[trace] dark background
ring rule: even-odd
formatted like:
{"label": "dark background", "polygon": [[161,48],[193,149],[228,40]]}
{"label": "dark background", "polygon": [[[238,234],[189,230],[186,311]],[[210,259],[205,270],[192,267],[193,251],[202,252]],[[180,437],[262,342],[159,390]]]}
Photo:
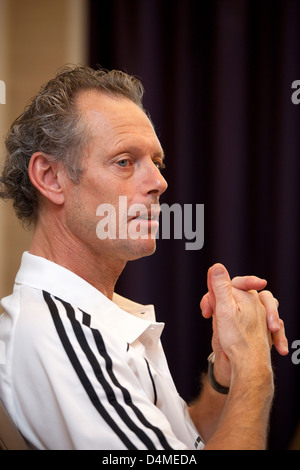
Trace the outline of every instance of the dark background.
{"label": "dark background", "polygon": [[269,449],[288,449],[300,416],[300,366],[292,363],[292,342],[300,338],[299,283],[299,207],[300,107],[291,102],[292,82],[300,79],[300,0],[90,0],[90,65],[121,69],[140,77],[146,90],[144,103],[151,116],[166,154],[166,167],[164,174],[170,186],[162,198],[162,203],[205,204],[205,241],[202,250],[186,251],[185,240],[158,240],[157,252],[151,257],[128,264],[118,283],[118,292],[139,302],[155,304],[158,320],[167,322],[162,338],[174,380],[182,396],[188,401],[197,395],[200,373],[206,369],[206,357],[210,353],[211,323],[201,317],[199,302],[206,289],[206,270],[215,262],[224,262],[231,275],[256,274],[268,280],[268,287],[280,301],[280,315],[284,320],[290,345],[290,355],[282,358],[272,353],[276,377],[276,392],[271,421]]}

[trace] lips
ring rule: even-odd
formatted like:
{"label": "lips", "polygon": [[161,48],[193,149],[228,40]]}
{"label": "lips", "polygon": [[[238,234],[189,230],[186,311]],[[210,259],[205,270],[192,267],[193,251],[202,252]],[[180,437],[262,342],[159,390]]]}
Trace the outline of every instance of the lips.
{"label": "lips", "polygon": [[134,204],[129,207],[127,214],[127,234],[131,240],[144,239],[156,239],[156,235],[159,225],[158,219],[160,212],[158,203],[149,207],[145,206],[142,204]]}
{"label": "lips", "polygon": [[159,210],[150,210],[147,212],[141,212],[137,211],[137,214],[134,216],[130,218],[130,220],[134,220],[151,221],[158,221],[160,212]]}

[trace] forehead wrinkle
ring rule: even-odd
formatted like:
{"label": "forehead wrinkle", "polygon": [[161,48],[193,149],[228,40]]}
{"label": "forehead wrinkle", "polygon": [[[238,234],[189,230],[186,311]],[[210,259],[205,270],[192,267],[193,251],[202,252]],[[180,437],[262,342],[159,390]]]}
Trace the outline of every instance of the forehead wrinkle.
{"label": "forehead wrinkle", "polygon": [[[149,134],[150,138],[156,135],[154,130],[150,123],[137,122],[120,122],[119,116],[108,116],[100,110],[85,109],[84,114],[86,117],[86,121],[89,127],[95,136],[97,136],[97,132],[100,128],[105,132],[106,136],[114,139],[118,139],[116,145],[123,140],[131,137],[135,138],[138,136],[144,136],[148,139],[148,136],[144,134]],[[122,140],[122,135],[124,137]]]}
{"label": "forehead wrinkle", "polygon": [[[130,153],[144,153],[144,149],[140,146],[134,142],[126,144],[126,141],[130,140],[132,136],[126,136],[126,132],[124,137],[122,137],[115,142],[112,146],[113,150],[118,150],[118,147],[120,147],[120,152],[122,152],[123,148]],[[153,144],[149,138],[149,143],[147,142],[145,147],[149,148],[149,152],[153,158],[157,157],[163,160],[164,158],[164,152],[162,148],[158,139],[157,139],[155,147],[159,147],[159,149],[157,150],[153,148]],[[145,144],[145,141],[144,136],[141,136],[144,141]],[[148,140],[147,136],[145,140]],[[135,140],[136,136],[134,136]]]}
{"label": "forehead wrinkle", "polygon": [[[89,129],[91,138],[98,138],[97,131],[100,126],[106,135],[102,136],[105,140],[113,138],[110,145],[113,150],[123,144],[121,143],[131,138],[134,139],[139,136],[149,139],[149,143],[154,136],[156,144],[150,143],[149,148],[153,147],[152,151],[150,152],[153,157],[157,157],[164,160],[164,153],[161,144],[156,134],[153,124],[145,112],[134,104],[140,114],[140,119],[137,121],[132,121],[125,113],[125,122],[120,121],[118,114],[106,115],[107,103],[122,103],[123,99],[119,101],[114,98],[100,95],[103,100],[102,103],[92,101],[89,99],[86,103],[83,99],[86,93],[77,98],[77,105],[81,114],[85,119]],[[133,144],[127,148],[137,149],[138,145]],[[97,105],[103,105],[103,108],[96,108]],[[158,150],[154,149],[157,144]],[[95,93],[99,97],[99,92]],[[129,101],[125,97],[124,101]],[[91,94],[88,93],[90,98]],[[128,120],[126,123],[126,117]]]}

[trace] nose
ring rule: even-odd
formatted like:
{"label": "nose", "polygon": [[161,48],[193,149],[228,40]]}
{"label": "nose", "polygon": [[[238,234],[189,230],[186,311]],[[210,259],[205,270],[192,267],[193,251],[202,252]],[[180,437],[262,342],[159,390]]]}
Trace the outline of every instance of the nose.
{"label": "nose", "polygon": [[168,185],[160,170],[153,161],[147,169],[145,173],[144,186],[144,192],[148,195],[152,195],[158,197],[167,189]]}

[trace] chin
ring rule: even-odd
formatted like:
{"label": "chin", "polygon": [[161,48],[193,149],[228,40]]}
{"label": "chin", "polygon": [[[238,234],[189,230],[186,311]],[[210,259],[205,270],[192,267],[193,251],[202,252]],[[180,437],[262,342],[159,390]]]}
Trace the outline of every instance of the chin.
{"label": "chin", "polygon": [[156,249],[156,241],[154,240],[134,240],[136,241],[132,241],[130,253],[130,258],[127,260],[134,260],[145,257],[150,256],[155,253]]}

